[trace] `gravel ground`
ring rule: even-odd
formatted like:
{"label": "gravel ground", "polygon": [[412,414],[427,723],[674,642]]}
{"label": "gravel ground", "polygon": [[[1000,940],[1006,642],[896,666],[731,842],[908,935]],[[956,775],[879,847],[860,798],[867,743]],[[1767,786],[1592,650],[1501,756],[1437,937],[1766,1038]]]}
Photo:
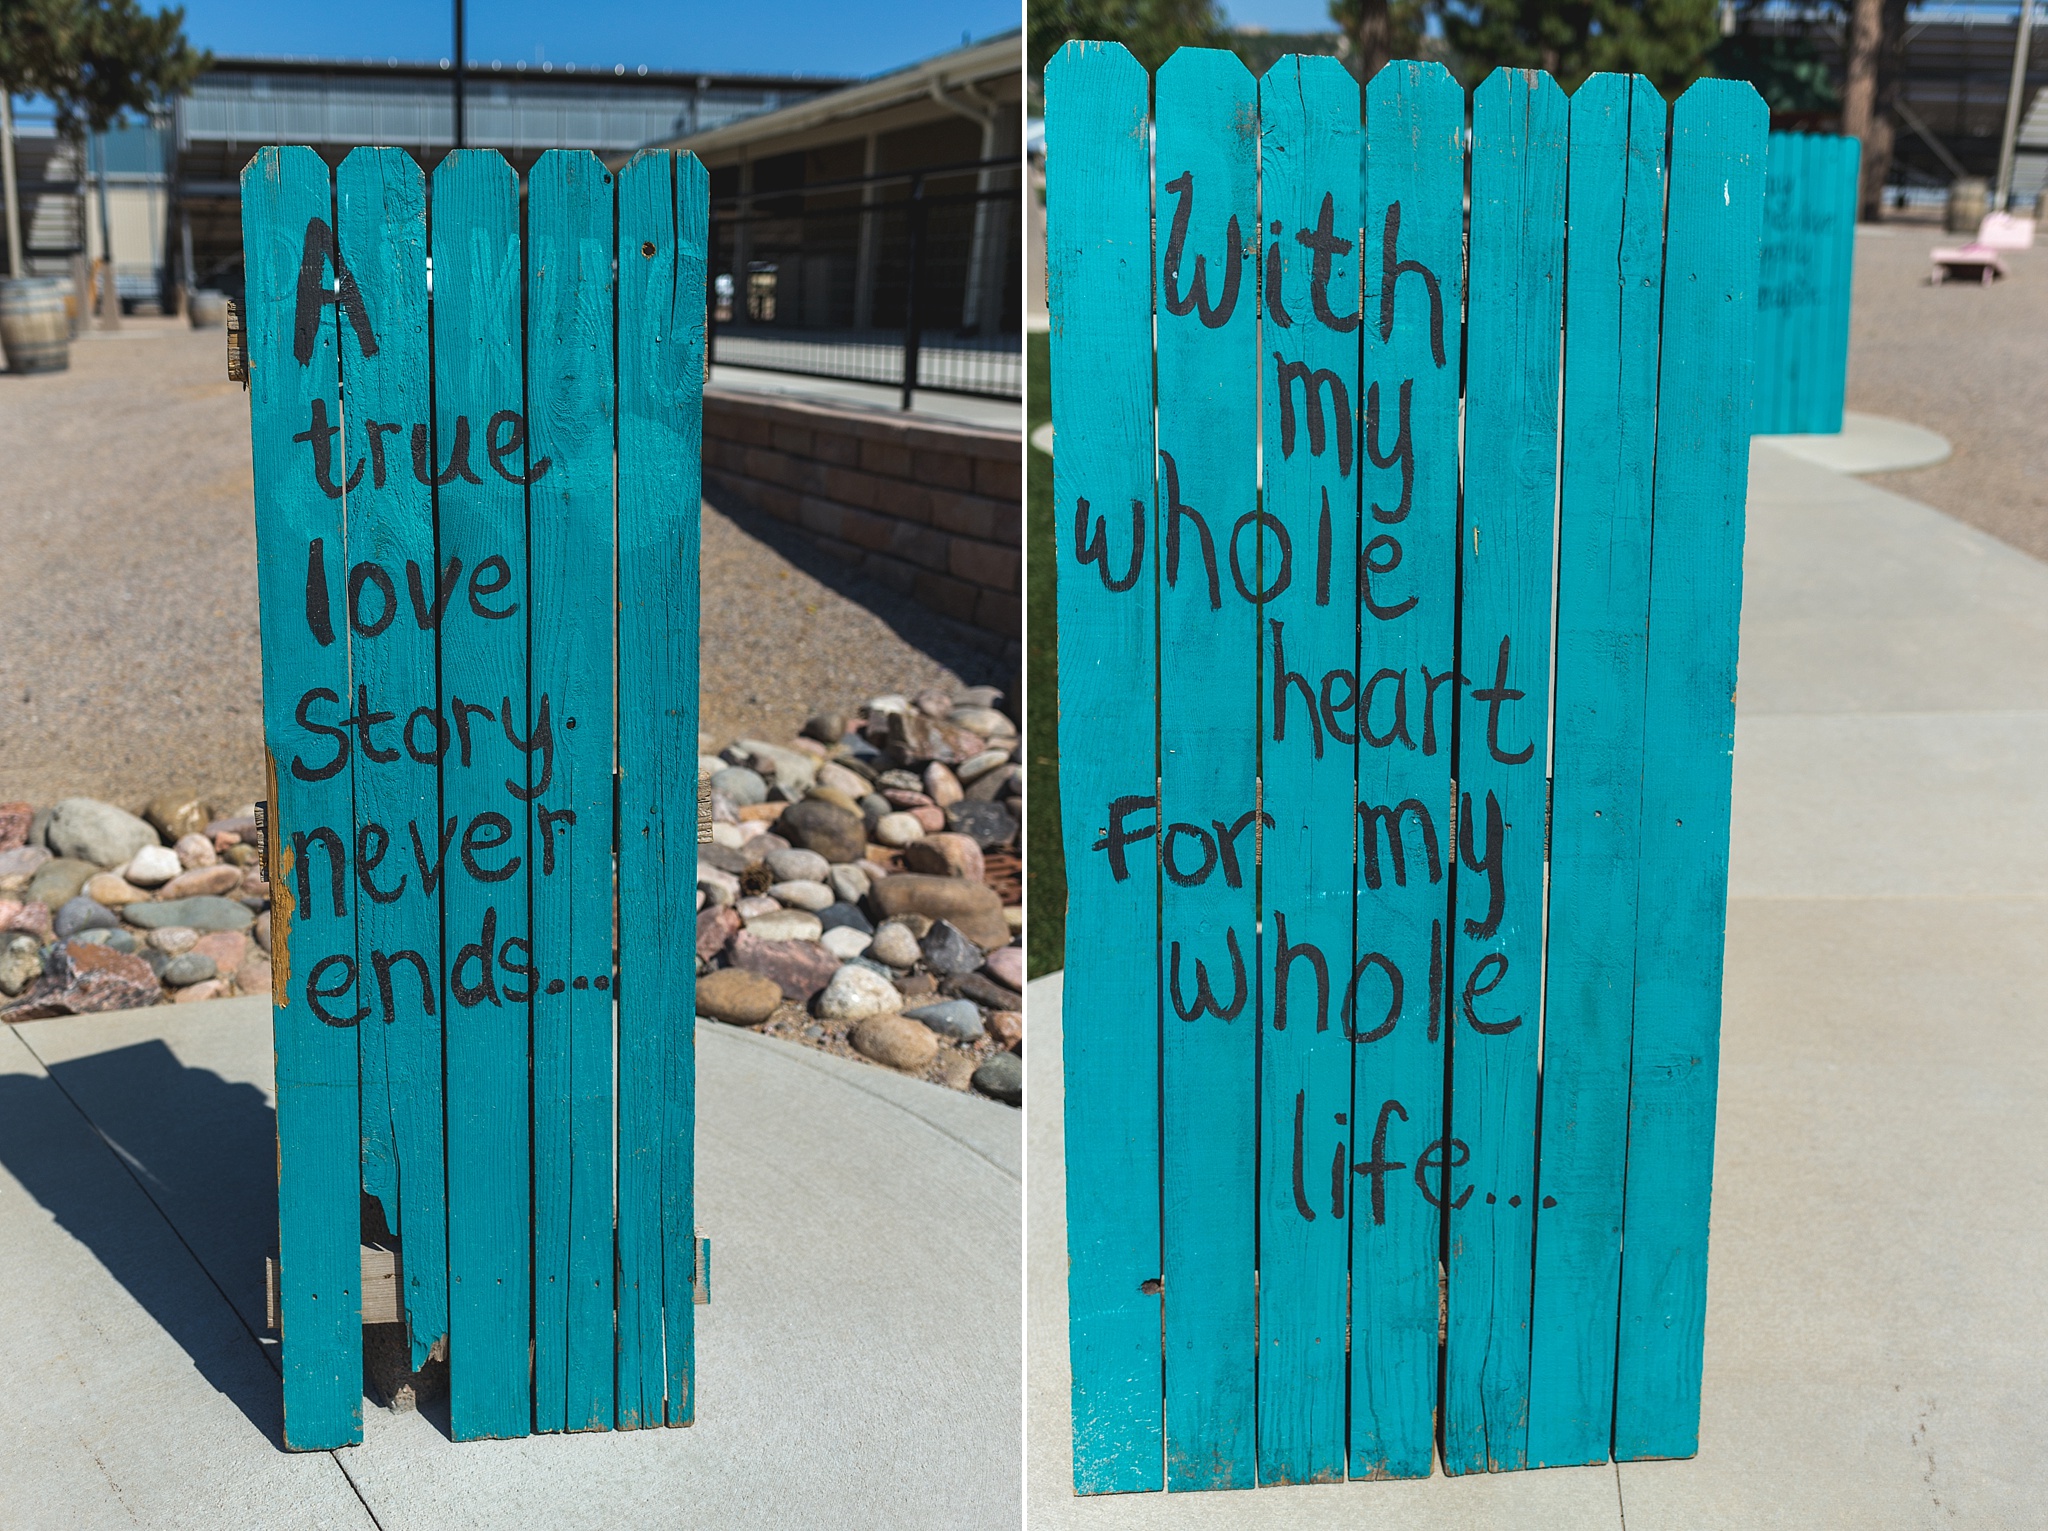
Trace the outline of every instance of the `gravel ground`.
{"label": "gravel ground", "polygon": [[1935,245],[1962,242],[1931,224],[1891,224],[1858,228],[1847,405],[1852,409],[1896,418],[1939,432],[1954,445],[1949,461],[1929,468],[1871,477],[1873,482],[1941,510],[2037,557],[2048,558],[2048,281],[2048,250],[2010,252],[2011,278],[1987,289],[1966,284],[1928,285],[1929,253]]}
{"label": "gravel ground", "polygon": [[[132,319],[115,335],[78,341],[68,373],[23,378],[0,371],[0,801],[84,794],[134,806],[163,790],[199,792],[217,805],[241,805],[261,795],[261,679],[246,395],[225,380],[223,332],[193,332],[180,321]],[[950,628],[869,582],[855,579],[775,526],[706,505],[703,529],[703,729],[724,739],[743,732],[787,739],[813,710],[848,708],[879,692],[1007,682],[999,662],[957,642]]]}

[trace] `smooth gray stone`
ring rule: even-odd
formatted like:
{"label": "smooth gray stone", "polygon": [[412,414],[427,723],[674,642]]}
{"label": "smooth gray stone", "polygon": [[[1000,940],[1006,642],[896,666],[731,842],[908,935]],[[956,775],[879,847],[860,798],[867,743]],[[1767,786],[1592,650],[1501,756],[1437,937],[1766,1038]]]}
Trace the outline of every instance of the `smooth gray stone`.
{"label": "smooth gray stone", "polygon": [[104,946],[124,954],[136,954],[143,950],[141,943],[132,932],[122,929],[92,928],[83,931],[70,938],[71,942]]}
{"label": "smooth gray stone", "polygon": [[247,929],[255,923],[255,913],[238,901],[214,896],[196,896],[167,902],[133,904],[126,906],[126,917],[130,923],[146,929],[156,929],[180,925],[203,931],[239,931]]}
{"label": "smooth gray stone", "polygon": [[721,793],[737,806],[751,806],[766,802],[768,786],[761,776],[752,770],[742,766],[729,766],[711,777],[711,787],[714,792]]}
{"label": "smooth gray stone", "polygon": [[872,923],[855,905],[845,902],[835,902],[817,913],[822,927],[827,930],[839,927],[851,928],[864,934],[873,935],[875,928]]}
{"label": "smooth gray stone", "polygon": [[49,847],[59,855],[91,862],[103,868],[123,864],[144,847],[161,843],[156,830],[145,821],[109,803],[82,797],[63,799],[53,806],[45,831]]}
{"label": "smooth gray stone", "polygon": [[1010,1105],[1020,1105],[1023,1087],[1022,1061],[1015,1052],[997,1053],[973,1072],[970,1080],[974,1088],[984,1094]]}
{"label": "smooth gray stone", "polygon": [[971,797],[948,807],[946,811],[947,826],[950,831],[968,835],[984,850],[1006,844],[1016,836],[1019,828],[1017,819],[1008,809],[997,803],[977,800]]}
{"label": "smooth gray stone", "polygon": [[983,950],[948,921],[942,920],[933,926],[920,943],[924,961],[934,972],[949,976],[971,973],[980,967],[986,959]]}
{"label": "smooth gray stone", "polygon": [[159,975],[167,986],[180,988],[218,977],[218,968],[213,958],[204,953],[192,951],[180,955],[169,962]]}
{"label": "smooth gray stone", "polygon": [[23,896],[26,901],[41,902],[53,910],[79,894],[85,883],[101,869],[91,863],[72,858],[60,857],[44,863],[33,873]]}
{"label": "smooth gray stone", "polygon": [[933,1032],[957,1041],[975,1041],[986,1035],[979,1008],[972,1001],[955,998],[906,1010],[903,1014],[922,1023]]}
{"label": "smooth gray stone", "polygon": [[80,894],[68,900],[55,911],[52,921],[52,932],[60,941],[85,931],[115,929],[120,925],[120,917],[112,910]]}
{"label": "smooth gray stone", "polygon": [[816,852],[804,849],[789,848],[772,852],[765,858],[777,882],[807,881],[825,883],[830,875],[830,864]]}

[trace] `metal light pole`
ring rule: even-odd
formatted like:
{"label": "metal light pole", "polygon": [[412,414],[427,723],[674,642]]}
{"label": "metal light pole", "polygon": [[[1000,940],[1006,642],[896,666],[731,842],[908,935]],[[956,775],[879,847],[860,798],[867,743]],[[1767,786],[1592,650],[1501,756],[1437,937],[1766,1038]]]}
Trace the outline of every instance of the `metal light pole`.
{"label": "metal light pole", "polygon": [[14,137],[10,93],[5,86],[0,86],[0,192],[4,192],[6,207],[9,276],[18,278],[24,275]]}
{"label": "metal light pole", "polygon": [[2008,210],[2025,89],[2025,80],[2030,51],[2034,0],[2021,0],[1996,187],[1992,202],[1993,211],[2004,212]]}
{"label": "metal light pole", "polygon": [[456,149],[466,148],[465,73],[465,0],[453,0],[454,64],[453,96],[454,108],[454,145]]}

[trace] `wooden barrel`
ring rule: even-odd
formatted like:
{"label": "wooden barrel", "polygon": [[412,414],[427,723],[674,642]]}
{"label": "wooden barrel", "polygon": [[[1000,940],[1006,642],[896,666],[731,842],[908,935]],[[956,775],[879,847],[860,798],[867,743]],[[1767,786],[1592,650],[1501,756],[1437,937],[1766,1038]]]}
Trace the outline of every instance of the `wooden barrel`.
{"label": "wooden barrel", "polygon": [[196,289],[189,294],[187,305],[188,316],[191,327],[198,329],[223,327],[227,320],[227,300],[225,293],[210,289]]}
{"label": "wooden barrel", "polygon": [[1946,227],[1950,233],[1975,235],[1989,209],[1989,185],[1985,179],[1976,177],[1957,178],[1951,185],[1948,197]]}
{"label": "wooden barrel", "polygon": [[68,369],[70,332],[61,282],[46,278],[0,279],[0,349],[4,349],[8,370],[17,373],[55,372]]}

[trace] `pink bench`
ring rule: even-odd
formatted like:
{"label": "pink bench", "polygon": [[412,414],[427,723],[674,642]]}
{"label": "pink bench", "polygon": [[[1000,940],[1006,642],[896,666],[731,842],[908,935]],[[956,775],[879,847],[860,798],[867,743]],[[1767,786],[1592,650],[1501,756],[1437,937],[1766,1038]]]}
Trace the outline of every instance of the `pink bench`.
{"label": "pink bench", "polygon": [[1982,243],[1974,241],[1960,247],[1937,247],[1931,253],[1932,266],[1931,283],[1938,285],[1952,279],[1974,279],[1987,286],[1995,280],[2010,275],[2009,270],[1997,249]]}

